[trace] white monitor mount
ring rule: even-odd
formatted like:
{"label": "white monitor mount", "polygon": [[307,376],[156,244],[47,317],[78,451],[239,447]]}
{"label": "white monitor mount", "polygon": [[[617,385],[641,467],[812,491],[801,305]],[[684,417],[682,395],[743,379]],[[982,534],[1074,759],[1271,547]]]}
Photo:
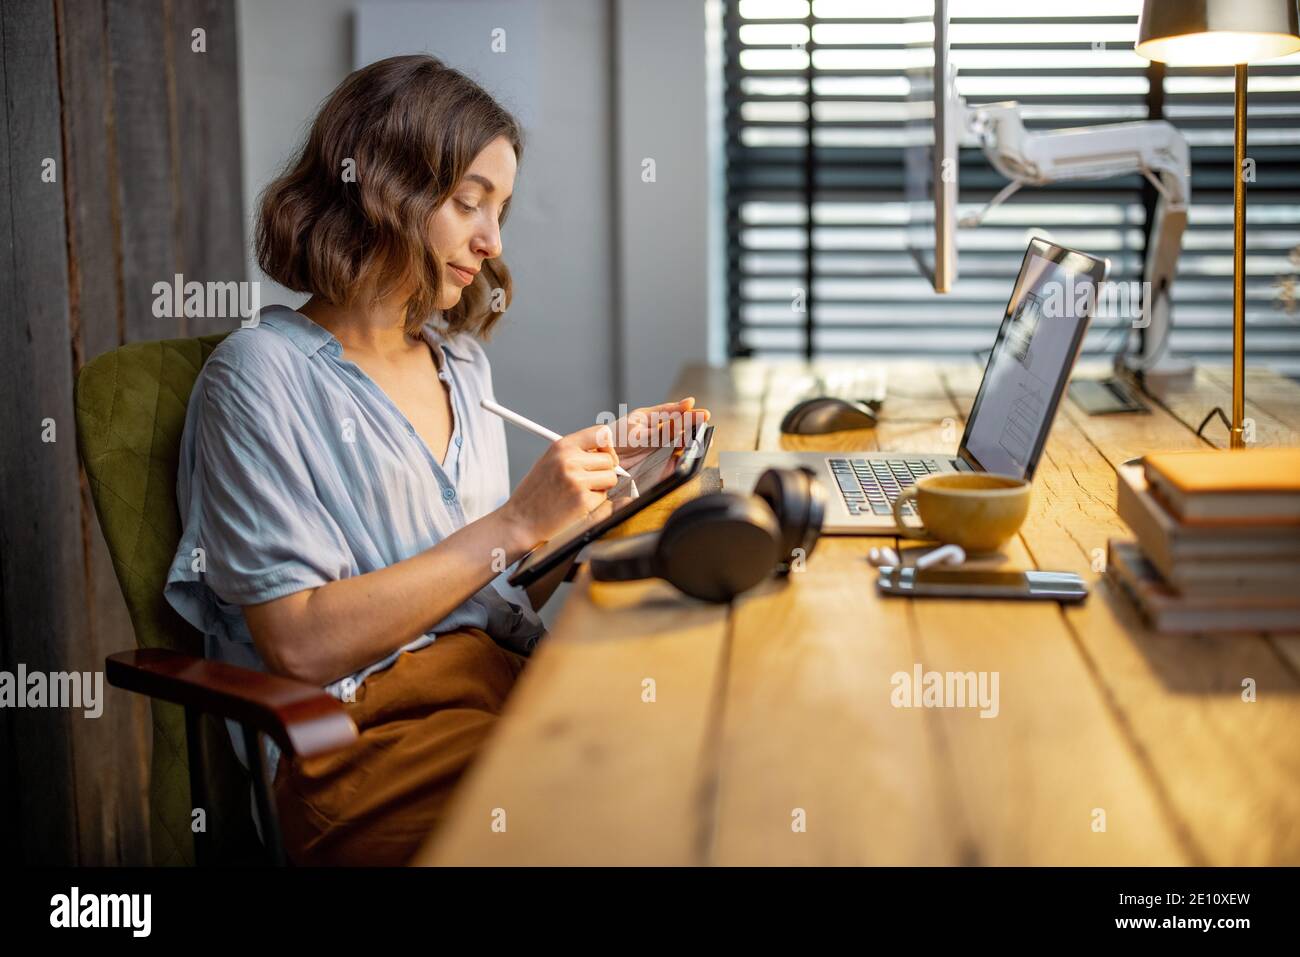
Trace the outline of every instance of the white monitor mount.
{"label": "white monitor mount", "polygon": [[1029,131],[1024,126],[1017,102],[1002,102],[971,107],[959,100],[958,123],[981,145],[992,166],[1010,181],[983,209],[960,220],[962,226],[977,225],[987,213],[1025,185],[1040,186],[1055,182],[1098,179],[1140,173],[1157,189],[1158,198],[1145,258],[1141,317],[1134,327],[1145,329],[1140,350],[1133,352],[1130,342],[1116,362],[1121,368],[1140,375],[1149,386],[1191,375],[1192,361],[1171,356],[1168,347],[1171,320],[1171,290],[1187,216],[1190,186],[1189,150],[1185,137],[1166,121],[1141,121],[1044,131]]}

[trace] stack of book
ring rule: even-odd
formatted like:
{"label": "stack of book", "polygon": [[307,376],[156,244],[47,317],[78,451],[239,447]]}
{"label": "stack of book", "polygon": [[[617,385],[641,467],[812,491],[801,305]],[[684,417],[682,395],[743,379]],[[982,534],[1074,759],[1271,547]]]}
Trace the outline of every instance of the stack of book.
{"label": "stack of book", "polygon": [[1118,471],[1118,512],[1136,536],[1136,542],[1110,540],[1106,576],[1130,596],[1152,628],[1168,632],[1300,630],[1300,449],[1260,449],[1256,450],[1176,452],[1147,455],[1138,465],[1122,465]]}

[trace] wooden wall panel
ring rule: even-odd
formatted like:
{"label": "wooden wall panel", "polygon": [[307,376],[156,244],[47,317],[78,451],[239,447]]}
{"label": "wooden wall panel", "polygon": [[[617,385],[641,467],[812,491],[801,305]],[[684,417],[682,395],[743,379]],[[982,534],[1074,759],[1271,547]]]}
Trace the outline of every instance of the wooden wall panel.
{"label": "wooden wall panel", "polygon": [[[3,57],[7,195],[0,218],[6,260],[0,295],[0,338],[5,344],[0,390],[6,452],[0,459],[0,576],[4,589],[4,669],[57,672],[79,666],[77,650],[86,633],[86,577],[72,393],[73,359],[70,331],[61,129],[54,12],[48,0],[7,0],[0,8],[0,47]],[[72,863],[77,857],[77,828],[68,810],[76,805],[72,735],[76,725],[89,723],[79,712],[47,707],[6,709],[1,713],[11,743],[3,785],[17,790],[15,831],[3,854],[24,862]],[[43,162],[55,160],[58,182],[42,181]],[[43,441],[43,422],[53,419],[55,442]]]}
{"label": "wooden wall panel", "polygon": [[[243,225],[237,44],[234,4],[220,0],[173,0],[172,24],[179,151],[178,181],[181,198],[181,253],[185,276],[202,282],[243,280],[245,271]],[[189,320],[192,335],[201,335],[231,327],[221,317],[203,320]],[[206,52],[194,52],[194,29],[203,29]]]}
{"label": "wooden wall panel", "polygon": [[[244,280],[235,0],[6,0],[0,13],[0,96],[9,147],[0,154],[0,330],[10,347],[0,360],[0,396],[5,424],[0,471],[0,669],[101,670],[106,653],[134,646],[134,636],[76,453],[71,384],[82,364],[126,342],[207,333],[234,326],[229,322],[154,318],[152,285],[180,273],[197,280]],[[0,712],[0,857],[37,863],[148,863],[149,708],[143,698],[106,688],[104,715],[93,721],[59,710]],[[41,183],[39,162],[48,155],[58,160],[58,182]],[[57,443],[40,443],[40,421],[48,415],[57,421]],[[189,39],[195,26],[206,29],[206,52],[192,52]]]}
{"label": "wooden wall panel", "polygon": [[153,283],[170,280],[180,269],[180,216],[177,208],[178,164],[173,141],[174,80],[168,67],[172,52],[166,18],[170,4],[149,0],[107,0],[107,32],[118,178],[117,187],[121,196],[121,262],[126,340],[131,341],[167,338],[185,333],[180,319],[153,317]]}
{"label": "wooden wall panel", "polygon": [[[64,191],[68,238],[69,307],[75,368],[124,343],[120,232],[121,211],[116,154],[113,148],[112,80],[108,57],[104,4],[57,0],[55,6],[65,163]],[[151,738],[149,705],[142,697],[105,687],[105,714],[77,740],[78,818],[97,820],[100,826],[83,830],[79,856],[83,863],[149,863],[147,772]],[[107,654],[134,646],[134,635],[83,471],[79,488],[87,553],[88,624],[84,654],[87,668],[98,668]]]}

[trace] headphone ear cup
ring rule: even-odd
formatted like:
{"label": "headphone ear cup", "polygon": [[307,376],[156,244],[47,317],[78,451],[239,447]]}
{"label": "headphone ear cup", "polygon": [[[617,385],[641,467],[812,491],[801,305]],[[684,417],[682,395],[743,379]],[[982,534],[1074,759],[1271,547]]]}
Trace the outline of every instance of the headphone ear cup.
{"label": "headphone ear cup", "polygon": [[770,468],[759,477],[753,493],[765,502],[778,520],[781,530],[781,561],[787,565],[798,557],[806,558],[812,551],[819,537],[824,517],[825,506],[824,493],[815,473],[803,466],[796,468]]}
{"label": "headphone ear cup", "polygon": [[820,537],[825,515],[825,490],[816,473],[808,467],[801,466],[797,469],[807,477],[807,518],[804,533],[804,540],[801,546],[804,550],[804,558],[810,556]]}
{"label": "headphone ear cup", "polygon": [[681,591],[695,598],[718,603],[727,602],[769,577],[781,558],[781,530],[771,510],[749,496],[724,491],[698,497],[680,507],[671,515],[661,531],[657,549],[659,573]]}

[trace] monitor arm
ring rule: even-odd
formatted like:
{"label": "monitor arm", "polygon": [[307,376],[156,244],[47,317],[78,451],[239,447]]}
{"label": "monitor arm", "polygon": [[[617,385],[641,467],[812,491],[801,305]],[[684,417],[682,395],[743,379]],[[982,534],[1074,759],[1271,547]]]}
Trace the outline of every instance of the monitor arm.
{"label": "monitor arm", "polygon": [[1146,379],[1180,377],[1191,373],[1191,362],[1170,357],[1167,350],[1171,319],[1171,290],[1187,216],[1190,188],[1189,150],[1186,139],[1173,125],[1164,121],[1140,121],[1037,132],[1025,129],[1017,103],[1003,102],[964,108],[965,129],[979,141],[992,166],[1010,181],[982,211],[962,218],[961,226],[978,225],[986,213],[1025,185],[1040,186],[1055,182],[1106,178],[1139,172],[1156,188],[1158,199],[1145,260],[1143,278],[1142,317],[1135,327],[1147,330],[1139,354],[1125,354],[1122,361],[1129,370],[1142,373]]}

